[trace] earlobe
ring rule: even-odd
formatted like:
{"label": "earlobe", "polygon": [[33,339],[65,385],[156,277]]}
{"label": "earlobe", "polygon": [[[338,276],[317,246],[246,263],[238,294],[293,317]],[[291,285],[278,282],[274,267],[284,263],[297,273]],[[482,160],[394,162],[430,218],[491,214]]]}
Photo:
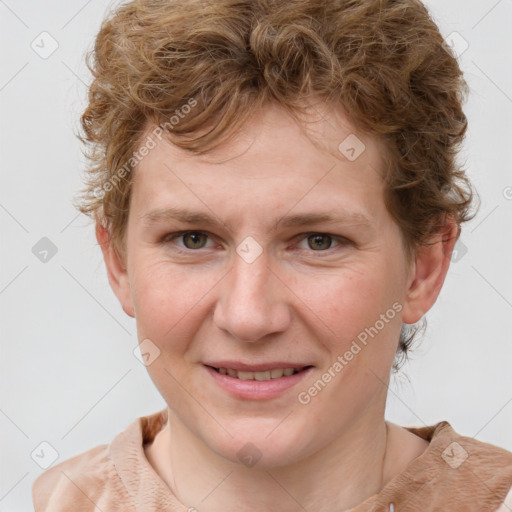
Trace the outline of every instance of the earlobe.
{"label": "earlobe", "polygon": [[431,308],[437,299],[445,280],[449,267],[454,246],[459,234],[459,226],[451,217],[447,217],[442,229],[436,234],[428,244],[418,248],[414,268],[414,273],[411,278],[403,310],[402,321],[407,324],[413,324],[419,321]]}
{"label": "earlobe", "polygon": [[108,279],[111,287],[120,302],[123,309],[128,316],[135,317],[128,272],[125,264],[115,250],[111,242],[110,235],[107,228],[97,224],[96,227],[96,237],[102,251],[106,267]]}

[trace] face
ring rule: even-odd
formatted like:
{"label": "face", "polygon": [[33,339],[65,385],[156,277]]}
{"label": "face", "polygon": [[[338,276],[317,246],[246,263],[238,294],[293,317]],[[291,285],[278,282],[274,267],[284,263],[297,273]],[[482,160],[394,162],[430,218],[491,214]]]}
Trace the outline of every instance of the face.
{"label": "face", "polygon": [[[434,300],[438,290],[433,285],[429,297],[418,292],[417,264],[407,265],[400,231],[385,207],[381,169],[382,147],[373,139],[354,130],[340,110],[321,117],[312,113],[307,133],[279,107],[269,106],[244,127],[235,139],[205,156],[193,155],[163,140],[135,168],[126,241],[126,272],[108,262],[110,281],[126,312],[136,318],[139,341],[151,348],[148,372],[170,408],[174,419],[210,450],[234,462],[251,450],[262,457],[260,464],[272,466],[296,462],[331,446],[345,431],[383,415],[387,384],[403,321],[414,324]],[[366,145],[363,153],[339,150],[340,143],[354,134]]]}

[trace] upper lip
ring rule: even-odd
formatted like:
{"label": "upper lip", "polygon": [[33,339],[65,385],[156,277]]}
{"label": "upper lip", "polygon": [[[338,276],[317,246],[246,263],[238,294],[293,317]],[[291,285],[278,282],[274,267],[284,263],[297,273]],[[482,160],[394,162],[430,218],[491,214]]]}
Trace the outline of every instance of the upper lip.
{"label": "upper lip", "polygon": [[209,361],[202,364],[216,368],[221,368],[232,369],[236,371],[248,371],[257,372],[266,371],[274,369],[282,369],[291,368],[298,370],[312,365],[305,363],[299,363],[279,361],[261,363],[257,364],[253,363],[246,363],[239,361]]}

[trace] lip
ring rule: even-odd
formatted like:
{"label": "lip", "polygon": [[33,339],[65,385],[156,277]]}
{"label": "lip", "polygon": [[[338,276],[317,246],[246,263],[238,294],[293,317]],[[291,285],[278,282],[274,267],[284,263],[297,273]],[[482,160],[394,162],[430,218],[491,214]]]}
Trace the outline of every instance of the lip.
{"label": "lip", "polygon": [[296,363],[279,361],[256,364],[249,364],[238,361],[213,361],[211,362],[203,362],[204,365],[216,368],[227,368],[239,371],[247,371],[258,372],[281,368],[283,369],[287,368],[291,368],[298,370],[307,366],[313,366],[308,363]]}
{"label": "lip", "polygon": [[[203,365],[215,384],[235,398],[247,400],[267,400],[278,397],[295,386],[307,376],[315,367],[308,365],[295,365],[296,368],[309,367],[295,374],[265,381],[249,380],[243,380],[218,373],[212,366],[218,367],[216,363],[211,365]],[[268,362],[263,365],[238,365],[238,367],[228,366],[218,366],[230,368],[241,371],[264,371],[273,368],[292,368],[295,366],[289,363],[278,363],[270,368]],[[262,368],[257,370],[252,370],[252,368]]]}

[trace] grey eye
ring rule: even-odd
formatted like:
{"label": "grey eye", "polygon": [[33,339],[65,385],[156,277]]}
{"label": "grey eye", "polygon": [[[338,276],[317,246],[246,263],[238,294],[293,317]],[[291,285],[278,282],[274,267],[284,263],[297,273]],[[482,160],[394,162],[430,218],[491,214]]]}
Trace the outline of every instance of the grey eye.
{"label": "grey eye", "polygon": [[308,246],[314,250],[322,250],[329,249],[332,244],[332,238],[330,235],[322,234],[313,234],[308,237]]}
{"label": "grey eye", "polygon": [[204,247],[208,237],[206,234],[198,232],[190,232],[188,233],[184,233],[181,237],[183,241],[185,246],[189,249],[199,249]]}

